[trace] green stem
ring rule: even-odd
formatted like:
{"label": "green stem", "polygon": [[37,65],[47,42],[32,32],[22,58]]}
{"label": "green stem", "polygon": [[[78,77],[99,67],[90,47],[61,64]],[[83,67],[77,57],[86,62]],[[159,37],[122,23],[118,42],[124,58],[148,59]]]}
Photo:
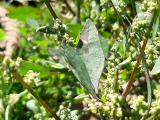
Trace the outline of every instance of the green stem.
{"label": "green stem", "polygon": [[81,3],[82,1],[81,0],[77,0],[77,22],[80,23],[81,23],[80,16]]}
{"label": "green stem", "polygon": [[135,0],[131,0],[131,2],[133,13],[134,18],[137,14],[135,2]]}
{"label": "green stem", "polygon": [[45,3],[50,12],[54,19],[57,19],[58,18],[55,12],[50,4],[49,0],[44,0]]}
{"label": "green stem", "polygon": [[9,120],[10,107],[12,106],[8,105],[7,106],[5,112],[5,120]]}
{"label": "green stem", "polygon": [[99,8],[99,13],[101,11],[100,0],[96,0],[96,2]]}
{"label": "green stem", "polygon": [[5,56],[3,52],[0,52],[0,61],[2,61],[3,60]]}
{"label": "green stem", "polygon": [[125,30],[126,28],[126,26],[123,20],[123,18],[119,12],[118,12],[113,3],[112,0],[109,0],[109,1],[115,12],[119,18],[121,21],[122,19],[122,25]]}
{"label": "green stem", "polygon": [[75,12],[70,5],[67,0],[64,0],[64,2],[71,13],[75,16],[77,14]]}
{"label": "green stem", "polygon": [[118,85],[119,73],[119,68],[116,68],[115,77],[116,75],[114,83],[114,89],[117,94],[118,90]]}

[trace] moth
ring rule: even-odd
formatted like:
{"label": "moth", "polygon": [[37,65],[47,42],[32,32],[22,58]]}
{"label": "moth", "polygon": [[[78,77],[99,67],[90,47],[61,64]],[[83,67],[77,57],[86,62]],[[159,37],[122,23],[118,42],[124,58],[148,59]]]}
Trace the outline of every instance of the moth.
{"label": "moth", "polygon": [[[99,80],[104,67],[105,55],[106,57],[105,52],[107,52],[108,48],[108,46],[106,43],[107,48],[104,48],[102,42],[102,38],[99,34],[94,24],[91,20],[87,20],[87,21],[81,33],[80,34],[80,41],[82,44],[82,46],[77,48],[69,45],[70,44],[62,44],[57,50],[49,49],[49,52],[54,60],[58,58],[62,60],[61,62],[61,64],[63,60],[63,63],[67,64],[68,67],[73,73],[80,82],[81,84],[93,97],[98,99],[98,90]],[[40,31],[48,31],[46,30],[41,30],[40,28]]]}

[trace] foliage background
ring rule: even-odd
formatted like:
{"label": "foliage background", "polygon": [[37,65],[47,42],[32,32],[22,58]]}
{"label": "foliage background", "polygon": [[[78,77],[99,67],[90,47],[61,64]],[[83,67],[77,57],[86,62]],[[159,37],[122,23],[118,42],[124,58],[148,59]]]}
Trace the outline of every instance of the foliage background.
{"label": "foliage background", "polygon": [[[92,119],[129,120],[138,120],[142,118],[150,120],[156,120],[160,119],[159,110],[160,112],[159,74],[160,70],[159,68],[160,36],[159,18],[160,12],[160,1],[158,0],[104,0],[69,0],[66,4],[66,0],[56,0],[50,3],[59,19],[66,25],[68,33],[73,39],[75,44],[77,45],[79,41],[79,37],[85,23],[88,18],[92,20],[96,26],[100,34],[104,37],[106,41],[104,45],[108,46],[109,50],[106,57],[105,66],[100,79],[99,86],[99,96],[102,102],[99,101],[91,97],[80,84],[71,71],[62,64],[52,60],[52,56],[48,53],[48,47],[57,48],[59,47],[59,42],[56,35],[50,35],[36,32],[36,29],[41,26],[48,25],[52,26],[56,21],[49,12],[43,1],[36,2],[30,6],[27,2],[17,5],[1,2],[0,6],[6,8],[9,12],[7,16],[18,21],[18,27],[20,34],[20,40],[18,49],[13,54],[12,58],[1,60],[0,67],[0,119],[11,120],[52,120],[50,113],[46,111],[43,105],[39,104],[40,99],[43,99],[52,110],[56,112],[59,117],[64,120]],[[136,62],[141,59],[142,60],[134,75],[134,82],[128,96],[124,99],[122,95],[135,68]],[[35,94],[39,96],[37,100],[30,92],[29,93],[14,76],[15,70],[22,76],[24,81],[31,87]],[[146,71],[149,71],[152,90],[151,96],[148,96],[148,86],[146,86]],[[0,45],[7,36],[6,35],[3,26],[0,26]],[[137,48],[146,40],[148,41],[144,51],[145,54],[141,54],[141,48]],[[149,102],[147,102],[147,97],[152,97],[152,101],[151,108]],[[139,54],[142,58],[138,59]],[[148,114],[149,107],[150,109]]]}

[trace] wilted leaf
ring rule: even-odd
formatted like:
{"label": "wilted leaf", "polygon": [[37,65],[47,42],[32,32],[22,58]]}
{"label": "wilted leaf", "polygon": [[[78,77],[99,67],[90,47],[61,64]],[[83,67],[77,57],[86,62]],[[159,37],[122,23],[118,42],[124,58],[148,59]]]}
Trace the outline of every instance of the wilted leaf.
{"label": "wilted leaf", "polygon": [[37,64],[32,63],[27,61],[23,61],[20,67],[20,70],[19,71],[20,75],[25,76],[23,75],[27,75],[25,74],[30,70],[32,70],[34,72],[40,73],[40,77],[42,78],[48,76],[49,75],[49,71],[45,68]]}
{"label": "wilted leaf", "polygon": [[151,72],[152,76],[153,75],[160,73],[160,56],[156,61],[156,62]]}
{"label": "wilted leaf", "polygon": [[81,57],[78,52],[77,50],[72,47],[68,46],[63,46],[65,54],[66,60],[70,68],[74,74],[80,82],[85,89],[93,96],[96,97],[95,91],[89,75],[88,72],[88,71],[85,64],[81,58]]}
{"label": "wilted leaf", "polygon": [[103,51],[101,44],[99,35],[97,30],[94,24],[89,20],[88,20],[85,25],[84,29],[81,34],[80,39],[83,43],[83,45],[81,49],[79,50],[80,52],[81,57],[83,61],[84,62],[87,69],[92,83],[97,94],[98,92],[98,87],[99,81],[102,71],[104,67],[104,61],[105,59]]}

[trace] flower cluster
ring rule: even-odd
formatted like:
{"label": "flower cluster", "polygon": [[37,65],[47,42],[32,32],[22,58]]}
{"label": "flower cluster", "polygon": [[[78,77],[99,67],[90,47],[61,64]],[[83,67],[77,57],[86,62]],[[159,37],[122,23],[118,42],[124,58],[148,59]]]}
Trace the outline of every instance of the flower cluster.
{"label": "flower cluster", "polygon": [[[115,1],[112,0],[113,4],[117,11],[121,13],[123,11],[124,11],[125,8],[126,10],[126,6],[127,6],[124,0],[113,0]],[[104,6],[106,6],[104,5],[111,1],[107,0],[101,0],[101,4],[99,5]]]}
{"label": "flower cluster", "polygon": [[58,116],[60,116],[60,119],[63,120],[79,120],[80,118],[81,117],[79,112],[77,111],[79,110],[72,110],[68,108],[63,105],[60,105],[58,113]]}
{"label": "flower cluster", "polygon": [[39,73],[36,73],[31,70],[29,70],[25,76],[24,79],[25,82],[31,85],[35,85],[38,86],[40,82]]}
{"label": "flower cluster", "polygon": [[160,38],[159,37],[155,37],[153,40],[152,44],[148,44],[145,50],[146,60],[147,63],[149,68],[152,68],[155,63],[155,62],[157,59],[159,55],[160,49]]}
{"label": "flower cluster", "polygon": [[149,12],[142,12],[138,13],[137,17],[133,20],[132,27],[133,31],[141,31],[146,32],[147,29],[145,29],[149,26],[152,16],[153,15]]}
{"label": "flower cluster", "polygon": [[150,113],[152,114],[152,118],[154,119],[158,118],[156,117],[159,116],[160,106],[160,96],[159,89],[155,89],[153,93],[154,93],[155,99],[156,97],[155,101],[153,101]]}
{"label": "flower cluster", "polygon": [[99,11],[95,1],[92,1],[92,5],[91,3],[92,7],[91,12],[91,16],[90,17],[96,21],[99,19]]}
{"label": "flower cluster", "polygon": [[146,110],[148,109],[148,105],[145,101],[145,100],[144,96],[140,95],[138,96],[133,96],[136,98],[132,98],[130,102],[130,107],[131,107],[133,112],[138,112],[140,116],[141,114],[141,116],[145,115]]}
{"label": "flower cluster", "polygon": [[50,117],[49,116],[45,109],[42,107],[40,107],[39,109],[39,113],[38,110],[34,115],[34,119],[41,120],[46,120],[50,119],[51,120],[56,120],[54,118]]}
{"label": "flower cluster", "polygon": [[83,102],[83,104],[86,104],[87,105],[85,109],[85,110],[89,110],[93,113],[99,116],[106,116],[104,117],[109,116],[107,117],[113,119],[117,118],[118,119],[122,117],[123,116],[123,112],[121,107],[122,97],[117,94],[113,94],[114,93],[110,94],[107,94],[106,99],[105,103],[104,101],[103,103],[97,100],[93,99],[85,98]]}
{"label": "flower cluster", "polygon": [[147,45],[147,48],[145,49],[146,59],[147,64],[152,67],[154,65],[155,61],[158,57],[158,55],[159,51],[157,51],[156,46],[152,45]]}
{"label": "flower cluster", "polygon": [[152,12],[153,11],[158,7],[155,1],[156,0],[144,0],[141,7],[141,10],[147,12]]}
{"label": "flower cluster", "polygon": [[65,42],[63,43],[68,43],[72,45],[74,44],[74,41],[72,37],[68,35],[70,34],[67,33],[67,28],[65,24],[64,24],[58,19],[55,20],[54,19],[52,24],[47,26],[43,26],[37,29],[37,31],[43,32],[49,34],[54,34],[56,38],[58,41],[59,42],[63,42],[61,43]]}
{"label": "flower cluster", "polygon": [[12,80],[13,76],[12,72],[15,71],[17,71],[19,69],[21,61],[22,61],[22,59],[18,57],[17,60],[14,61],[14,60],[7,58],[3,60],[2,65],[0,68],[2,71],[2,76],[1,77],[6,80],[5,81],[6,83],[8,80]]}
{"label": "flower cluster", "polygon": [[122,13],[125,9],[126,7],[126,2],[125,4],[124,0],[118,0],[118,5],[115,5],[115,9],[116,8],[118,12]]}

